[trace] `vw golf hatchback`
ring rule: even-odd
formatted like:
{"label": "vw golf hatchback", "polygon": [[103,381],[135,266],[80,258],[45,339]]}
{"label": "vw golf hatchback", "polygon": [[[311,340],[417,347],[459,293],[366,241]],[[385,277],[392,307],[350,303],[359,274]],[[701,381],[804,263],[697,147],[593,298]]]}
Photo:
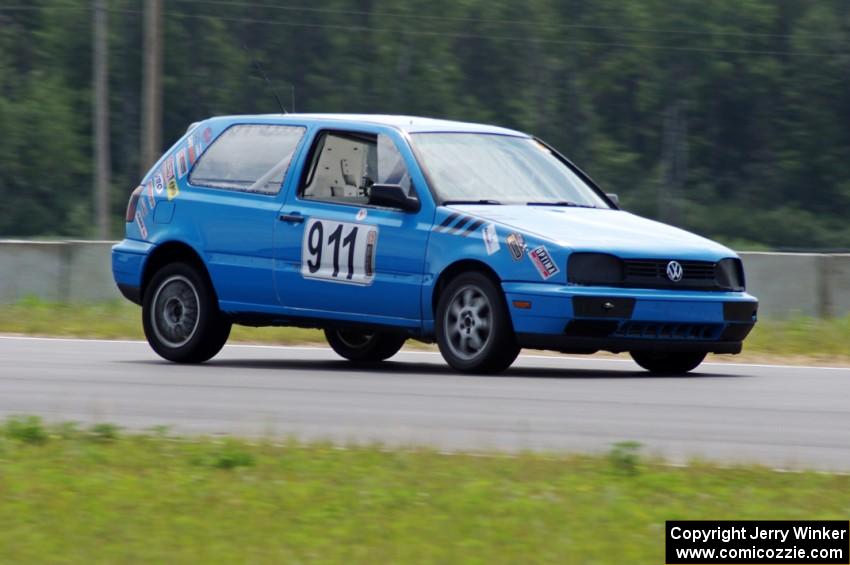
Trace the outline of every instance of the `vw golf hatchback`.
{"label": "vw golf hatchback", "polygon": [[124,296],[142,306],[142,324],[151,347],[164,358],[185,364],[207,361],[224,346],[232,325],[321,327],[333,350],[354,362],[378,362],[393,356],[409,338],[437,343],[444,358],[457,371],[496,372],[508,368],[523,347],[573,353],[628,352],[640,366],[657,373],[684,373],[698,366],[708,352],[737,354],[756,320],[757,300],[746,292],[742,263],[733,251],[699,236],[624,212],[588,176],[550,146],[528,134],[492,126],[399,116],[290,114],[284,115],[217,117],[196,124],[160,159],[131,195],[126,214],[126,238],[112,249],[114,278]]}

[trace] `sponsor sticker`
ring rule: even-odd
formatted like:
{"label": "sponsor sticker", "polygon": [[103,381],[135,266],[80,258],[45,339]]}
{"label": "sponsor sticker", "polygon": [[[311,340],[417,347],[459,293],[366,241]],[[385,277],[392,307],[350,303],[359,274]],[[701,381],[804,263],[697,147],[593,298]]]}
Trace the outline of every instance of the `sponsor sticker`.
{"label": "sponsor sticker", "polygon": [[166,159],[164,164],[165,170],[165,176],[164,174],[165,179],[170,179],[174,178],[174,160],[173,156]]}
{"label": "sponsor sticker", "polygon": [[208,144],[211,142],[212,138],[212,131],[210,127],[206,127],[203,132],[203,135],[202,133],[204,143]]}
{"label": "sponsor sticker", "polygon": [[165,187],[165,183],[162,174],[158,173],[154,175],[153,182],[154,189],[157,195],[161,195]]}
{"label": "sponsor sticker", "polygon": [[135,216],[135,220],[139,228],[142,238],[147,239],[148,233],[147,229],[144,222],[143,218],[139,211],[137,211]]}
{"label": "sponsor sticker", "polygon": [[559,272],[559,270],[545,246],[540,246],[527,253],[543,280],[547,280]]}
{"label": "sponsor sticker", "polygon": [[178,177],[182,179],[188,171],[188,166],[186,150],[182,148],[176,155]]}
{"label": "sponsor sticker", "polygon": [[489,222],[482,231],[482,237],[488,255],[492,255],[498,251],[499,251],[500,247],[498,236],[495,224]]}
{"label": "sponsor sticker", "polygon": [[138,198],[137,211],[141,216],[143,218],[147,216],[149,209],[144,198]]}
{"label": "sponsor sticker", "polygon": [[169,201],[175,199],[179,194],[179,188],[174,178],[172,178],[168,181],[167,188],[167,197]]}
{"label": "sponsor sticker", "polygon": [[154,184],[153,180],[150,180],[147,185],[146,192],[149,204],[152,209],[155,205]]}
{"label": "sponsor sticker", "polygon": [[195,164],[194,163],[196,159],[195,148],[195,146],[191,144],[190,144],[188,147],[188,157],[189,165]]}
{"label": "sponsor sticker", "polygon": [[362,221],[366,219],[367,215],[367,209],[363,208],[359,210],[358,211],[356,215],[356,220],[358,221]]}
{"label": "sponsor sticker", "polygon": [[506,240],[511,256],[514,261],[521,261],[527,250],[527,247],[521,234],[517,233],[512,233],[507,236]]}

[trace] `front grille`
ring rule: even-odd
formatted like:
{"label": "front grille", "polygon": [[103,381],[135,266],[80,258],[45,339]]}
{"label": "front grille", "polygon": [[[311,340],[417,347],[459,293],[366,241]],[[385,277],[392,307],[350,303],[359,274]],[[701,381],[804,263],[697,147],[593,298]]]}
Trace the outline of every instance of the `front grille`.
{"label": "front grille", "polygon": [[[623,259],[610,254],[589,252],[577,252],[570,255],[567,266],[567,277],[570,284],[664,289],[744,291],[744,274],[740,258],[725,258],[716,262],[712,261],[684,260],[672,258],[657,258]],[[667,268],[674,259],[682,269],[682,278],[675,282],[668,277]]]}
{"label": "front grille", "polygon": [[697,340],[702,341],[718,339],[723,329],[724,324],[698,323],[667,323],[636,321],[623,323],[612,336],[617,337],[643,339]]}
{"label": "front grille", "polygon": [[624,284],[629,285],[660,287],[689,288],[707,289],[717,288],[716,277],[716,263],[701,261],[678,261],[682,267],[683,273],[682,280],[673,283],[667,276],[667,266],[670,260],[642,259],[625,259],[624,264]]}

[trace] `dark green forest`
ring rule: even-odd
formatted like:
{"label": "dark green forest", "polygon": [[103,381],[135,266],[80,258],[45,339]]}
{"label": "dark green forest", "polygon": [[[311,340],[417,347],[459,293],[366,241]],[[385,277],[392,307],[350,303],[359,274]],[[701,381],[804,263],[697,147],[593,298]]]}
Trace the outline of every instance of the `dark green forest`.
{"label": "dark green forest", "polygon": [[[288,110],[312,112],[402,113],[499,124],[533,133],[559,148],[632,211],[679,225],[743,249],[849,249],[850,237],[850,0],[327,0],[276,4],[266,0],[166,0],[164,10],[164,146],[170,145],[191,122],[211,115],[278,111],[277,103],[251,61],[259,61]],[[92,3],[69,0],[0,0],[0,236],[93,236],[92,81]],[[109,0],[109,65],[113,232],[121,234],[126,197],[139,181],[142,60],[142,0]]]}

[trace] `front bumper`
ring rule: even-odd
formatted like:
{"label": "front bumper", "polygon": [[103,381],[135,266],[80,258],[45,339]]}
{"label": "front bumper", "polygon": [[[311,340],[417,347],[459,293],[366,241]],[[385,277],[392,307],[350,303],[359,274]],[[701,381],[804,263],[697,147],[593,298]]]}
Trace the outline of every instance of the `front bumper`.
{"label": "front bumper", "polygon": [[740,353],[743,341],[756,322],[758,302],[754,297],[743,292],[687,291],[558,285],[539,283],[503,283],[518,342],[524,347],[580,353],[590,353],[601,350],[616,352],[629,351],[692,351],[722,353]]}

